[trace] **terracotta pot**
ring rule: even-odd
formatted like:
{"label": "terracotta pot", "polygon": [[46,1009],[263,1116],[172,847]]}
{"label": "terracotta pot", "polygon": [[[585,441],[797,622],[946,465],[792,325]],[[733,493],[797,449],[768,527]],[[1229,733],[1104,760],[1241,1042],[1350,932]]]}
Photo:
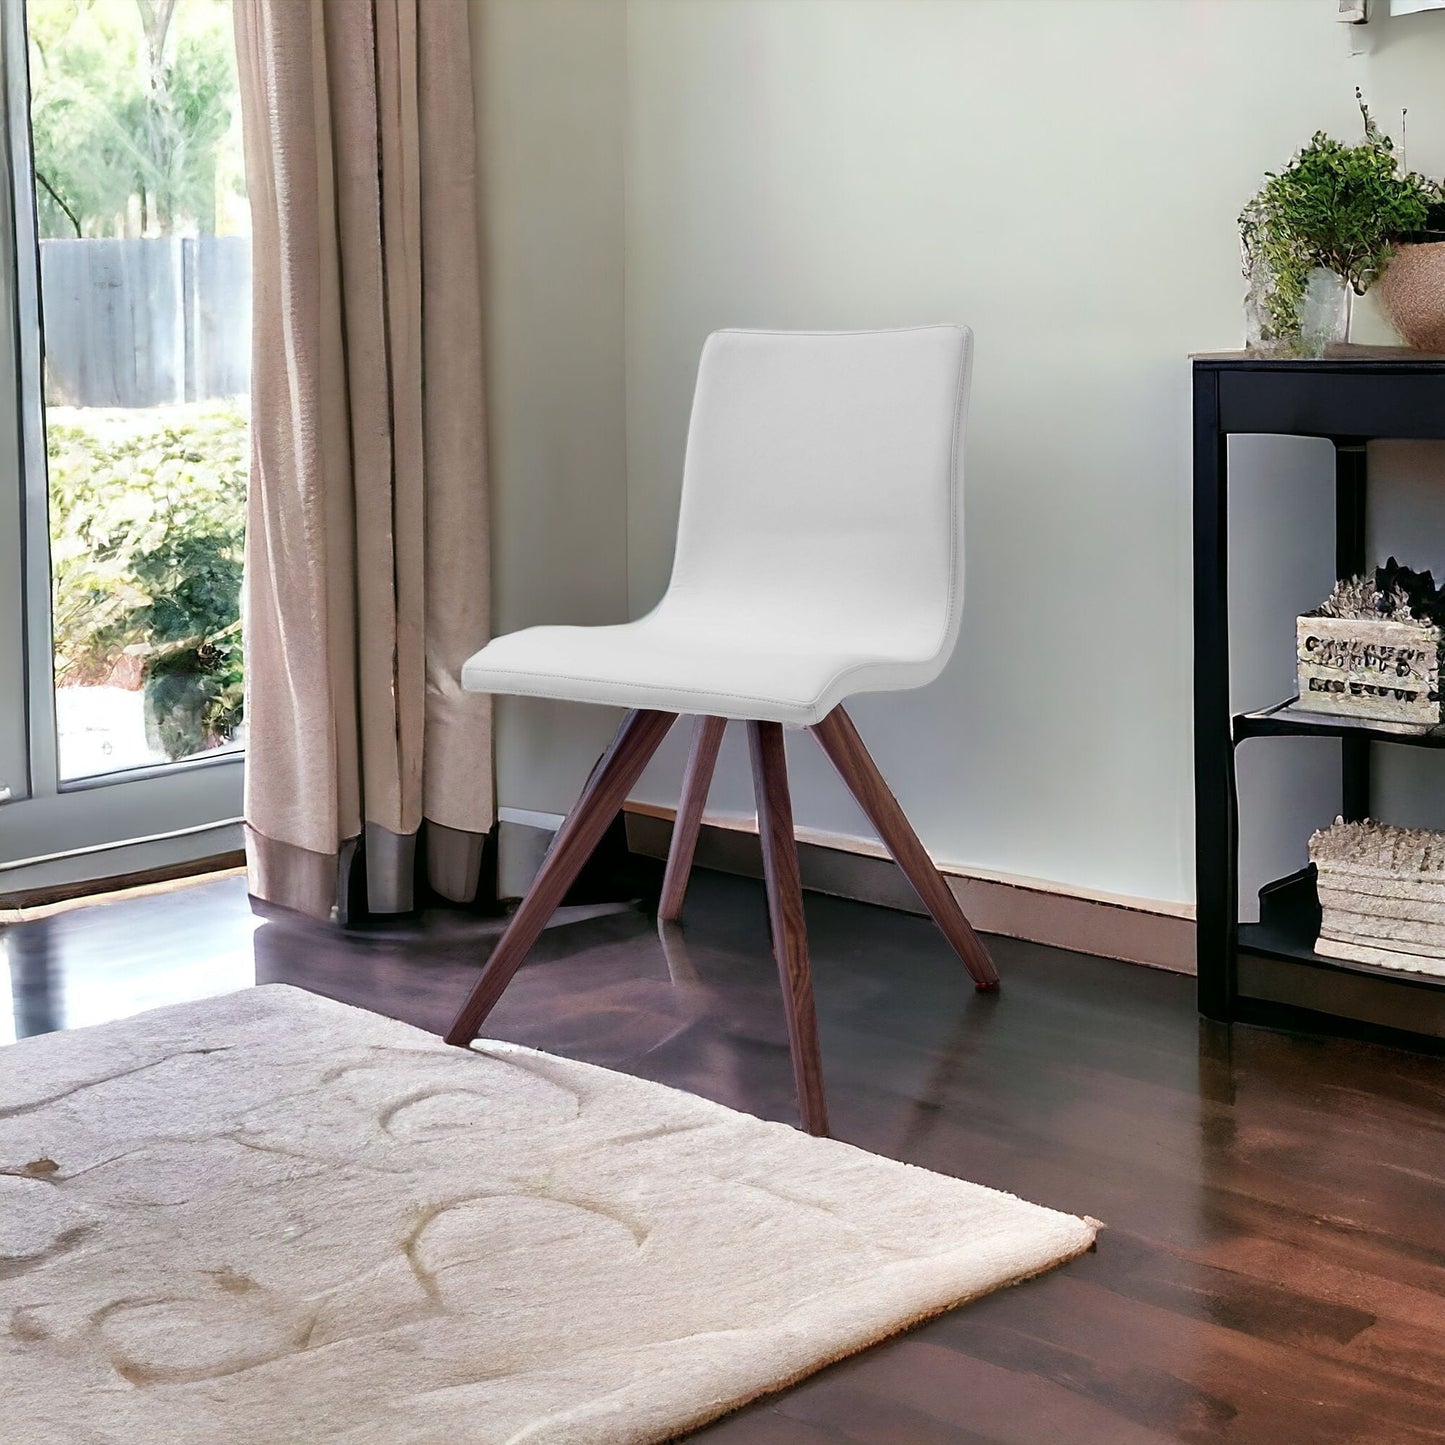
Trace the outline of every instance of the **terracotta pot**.
{"label": "terracotta pot", "polygon": [[1409,346],[1424,351],[1445,354],[1445,242],[1398,245],[1393,259],[1373,287],[1388,318]]}

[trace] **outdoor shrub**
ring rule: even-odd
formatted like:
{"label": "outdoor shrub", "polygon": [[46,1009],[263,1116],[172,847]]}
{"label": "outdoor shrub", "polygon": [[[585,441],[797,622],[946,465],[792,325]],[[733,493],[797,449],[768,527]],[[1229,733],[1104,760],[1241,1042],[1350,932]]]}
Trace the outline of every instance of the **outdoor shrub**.
{"label": "outdoor shrub", "polygon": [[220,402],[132,411],[51,409],[48,427],[56,685],[144,681],[151,742],[175,758],[227,740],[242,718],[242,651],[239,615],[248,449],[246,416],[233,403]]}

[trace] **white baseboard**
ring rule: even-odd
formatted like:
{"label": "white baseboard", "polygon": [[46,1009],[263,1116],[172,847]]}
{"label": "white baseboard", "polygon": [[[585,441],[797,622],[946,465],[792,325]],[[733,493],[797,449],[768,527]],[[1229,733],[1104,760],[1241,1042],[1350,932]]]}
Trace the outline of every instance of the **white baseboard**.
{"label": "white baseboard", "polygon": [[36,858],[0,863],[0,899],[26,896],[80,884],[122,879],[186,865],[195,861],[236,854],[245,847],[240,820],[230,819],[216,823],[189,827],[137,839],[81,847]]}

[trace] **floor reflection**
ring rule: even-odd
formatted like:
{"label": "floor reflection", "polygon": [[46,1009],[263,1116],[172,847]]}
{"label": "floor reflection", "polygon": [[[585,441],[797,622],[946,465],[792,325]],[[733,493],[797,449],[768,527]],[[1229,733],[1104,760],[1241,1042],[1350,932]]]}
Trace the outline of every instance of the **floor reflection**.
{"label": "floor reflection", "polygon": [[[160,894],[142,895],[74,909],[6,926],[0,934],[11,994],[11,1037],[19,1038],[103,1022],[169,1004],[230,992],[254,984],[255,970],[251,942],[258,921],[250,911],[243,877],[234,877]],[[203,890],[203,907],[193,897]]]}
{"label": "floor reflection", "polygon": [[11,999],[8,1034],[0,1032],[0,1042],[11,1042],[17,1039],[59,1030],[64,1027],[61,999],[60,972],[55,965],[52,936],[46,931],[26,931],[12,927],[0,935],[0,950],[7,964]]}

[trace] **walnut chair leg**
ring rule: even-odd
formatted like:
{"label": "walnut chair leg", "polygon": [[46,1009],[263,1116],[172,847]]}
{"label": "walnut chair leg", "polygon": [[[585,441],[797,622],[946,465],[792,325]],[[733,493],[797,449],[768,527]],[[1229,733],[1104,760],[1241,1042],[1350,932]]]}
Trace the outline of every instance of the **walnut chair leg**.
{"label": "walnut chair leg", "polygon": [[618,812],[627,795],[678,716],[670,712],[636,710],[626,717],[609,749],[591,775],[577,804],[564,822],[537,875],[484,966],[482,974],[446,1034],[446,1042],[465,1047],[476,1037],[477,1031],[502,994],[569,887]]}
{"label": "walnut chair leg", "polygon": [[722,717],[703,716],[696,719],[680,802],[674,824],[658,912],[659,922],[675,923],[680,921],[700,827],[726,723]]}
{"label": "walnut chair leg", "polygon": [[838,706],[811,729],[822,748],[914,888],[920,899],[969,971],[979,991],[990,992],[999,988],[999,979],[987,949],[969,923],[947,883],[933,863],[876,766],[843,706]]}
{"label": "walnut chair leg", "polygon": [[810,1135],[827,1136],[828,1124],[798,863],[781,724],[755,721],[747,724],[773,945],[782,984],[791,1054],[803,1128]]}

